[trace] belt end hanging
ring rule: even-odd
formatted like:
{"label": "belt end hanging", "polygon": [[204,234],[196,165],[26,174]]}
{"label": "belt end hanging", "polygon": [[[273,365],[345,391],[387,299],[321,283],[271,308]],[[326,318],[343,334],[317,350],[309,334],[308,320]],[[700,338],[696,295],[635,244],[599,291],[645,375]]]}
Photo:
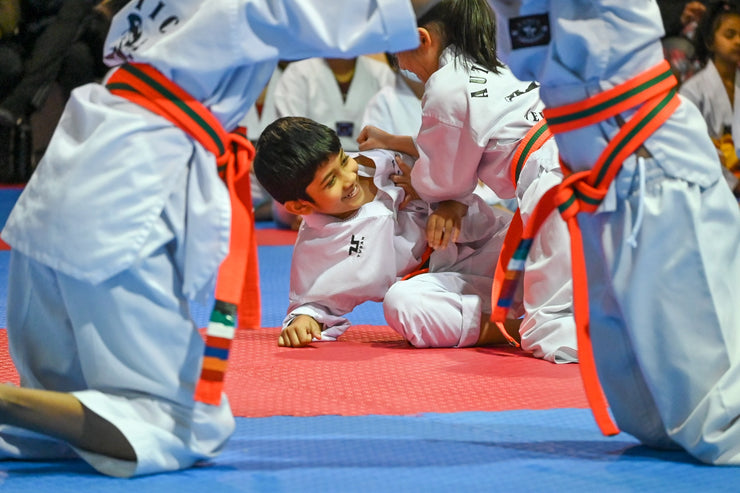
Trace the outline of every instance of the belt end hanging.
{"label": "belt end hanging", "polygon": [[197,401],[212,405],[220,405],[223,390],[225,373],[232,341],[234,337],[236,328],[236,305],[216,300],[206,332],[205,348],[200,378],[196,386],[194,398]]}

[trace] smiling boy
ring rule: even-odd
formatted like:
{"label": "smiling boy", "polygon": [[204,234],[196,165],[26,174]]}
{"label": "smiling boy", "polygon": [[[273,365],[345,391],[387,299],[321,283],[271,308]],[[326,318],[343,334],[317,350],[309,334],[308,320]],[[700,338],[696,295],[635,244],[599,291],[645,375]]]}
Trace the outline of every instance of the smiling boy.
{"label": "smiling boy", "polygon": [[[426,203],[415,198],[406,204],[404,190],[391,181],[391,174],[409,173],[410,168],[401,157],[382,149],[357,155],[344,153],[334,131],[309,119],[296,117],[278,119],[264,130],[258,142],[254,170],[263,187],[289,211],[304,217],[293,252],[290,288],[290,304],[278,342],[279,346],[302,347],[316,339],[334,340],[351,326],[345,315],[364,301],[382,301],[387,323],[414,347],[460,347],[504,343],[503,335],[489,321],[493,265],[484,260],[498,254],[510,217],[509,212],[491,209],[483,200],[473,201],[457,241],[430,253],[427,272],[402,280],[425,263],[427,251],[425,228],[431,211]],[[510,332],[517,335],[516,326]]]}

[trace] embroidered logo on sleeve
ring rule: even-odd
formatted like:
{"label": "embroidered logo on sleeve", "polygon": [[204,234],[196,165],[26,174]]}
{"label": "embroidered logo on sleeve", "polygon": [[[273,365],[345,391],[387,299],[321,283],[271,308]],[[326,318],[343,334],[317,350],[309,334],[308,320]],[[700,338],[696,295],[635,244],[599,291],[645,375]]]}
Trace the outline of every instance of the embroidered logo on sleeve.
{"label": "embroidered logo on sleeve", "polygon": [[350,242],[348,255],[352,256],[353,254],[358,257],[361,256],[364,247],[364,243],[365,237],[361,236],[352,235],[351,241]]}
{"label": "embroidered logo on sleeve", "polygon": [[509,27],[512,49],[516,49],[547,45],[550,41],[551,32],[550,30],[549,17],[547,13],[532,15],[513,18],[509,19]]}
{"label": "embroidered logo on sleeve", "polygon": [[135,2],[129,2],[133,5],[126,8],[125,18],[128,22],[128,30],[120,34],[110,53],[105,54],[104,59],[112,61],[128,61],[132,59],[135,52],[154,39],[168,34],[180,24],[180,19],[165,1],[159,0],[139,0]]}
{"label": "embroidered logo on sleeve", "polygon": [[513,92],[505,97],[505,101],[510,102],[514,100],[514,99],[527,93],[538,88],[539,84],[536,82],[531,82],[528,87],[522,90],[518,89]]}

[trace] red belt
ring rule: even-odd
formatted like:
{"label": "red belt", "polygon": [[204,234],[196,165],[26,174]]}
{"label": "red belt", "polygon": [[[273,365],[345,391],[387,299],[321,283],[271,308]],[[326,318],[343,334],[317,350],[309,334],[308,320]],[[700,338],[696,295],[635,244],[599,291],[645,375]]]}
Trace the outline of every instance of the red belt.
{"label": "red belt", "polygon": [[219,174],[226,184],[229,191],[232,207],[229,252],[219,268],[215,293],[216,303],[207,330],[205,351],[201,376],[195,391],[196,400],[215,405],[220,403],[225,370],[236,323],[237,305],[239,326],[254,328],[260,327],[260,299],[257,260],[257,250],[249,178],[249,172],[255,151],[243,131],[227,133],[213,114],[202,104],[151,66],[144,64],[127,64],[118,68],[109,78],[106,86],[112,93],[125,98],[167,119],[200,143],[215,156]]}
{"label": "red belt", "polygon": [[592,169],[574,173],[561,161],[565,177],[562,183],[547,191],[541,199],[521,233],[521,239],[516,250],[503,252],[499,264],[508,266],[502,277],[513,286],[506,286],[506,292],[500,285],[492,320],[504,322],[508,309],[506,294],[514,290],[533,239],[541,225],[556,207],[568,226],[571,238],[574,303],[580,370],[587,398],[597,423],[605,435],[617,434],[619,430],[610,417],[607,403],[598,379],[589,330],[589,307],[586,266],[583,252],[581,231],[576,217],[579,212],[594,213],[605,196],[612,181],[619,171],[625,158],[634,153],[652,133],[664,123],[681,103],[674,88],[677,82],[666,61],[616,87],[583,101],[556,108],[549,108],[544,112],[550,131],[556,134],[592,125],[633,108],[639,107],[631,119],[623,125],[606,147]]}

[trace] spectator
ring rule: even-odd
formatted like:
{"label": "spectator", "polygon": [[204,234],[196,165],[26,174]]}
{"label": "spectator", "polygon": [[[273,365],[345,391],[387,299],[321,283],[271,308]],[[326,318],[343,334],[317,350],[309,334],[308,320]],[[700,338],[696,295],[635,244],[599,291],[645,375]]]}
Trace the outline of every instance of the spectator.
{"label": "spectator", "polygon": [[345,59],[333,58],[312,58],[291,63],[285,70],[275,90],[275,100],[277,117],[292,116],[303,116],[328,126],[336,131],[345,150],[350,151],[358,150],[357,138],[361,129],[362,117],[368,101],[383,87],[394,83],[395,75],[388,65],[368,56],[361,56],[356,58]]}
{"label": "spectator", "polygon": [[665,57],[669,62],[680,83],[684,82],[699,70],[700,66],[695,54],[695,50],[692,41],[695,35],[696,28],[706,9],[705,2],[694,0],[690,1],[680,0],[658,0],[658,4],[663,22],[665,34],[662,40]]}
{"label": "spectator", "polygon": [[[254,104],[240,124],[247,129],[247,137],[255,145],[265,127],[276,119],[276,111],[274,101],[275,88],[280,77],[288,62],[279,63],[273,72],[269,81]],[[259,183],[252,170],[250,179],[252,200],[256,221],[268,221],[273,219],[272,199]]]}
{"label": "spectator", "polygon": [[710,136],[718,151],[725,178],[736,195],[740,195],[740,187],[737,182],[740,177],[740,162],[738,162],[737,148],[740,143],[740,116],[737,111],[737,105],[740,94],[738,68],[740,61],[740,5],[734,2],[719,1],[711,3],[697,31],[695,42],[697,56],[704,67],[684,84],[680,90],[681,94],[693,102],[699,109],[706,122]]}
{"label": "spectator", "polygon": [[[31,116],[42,108],[55,84],[60,88],[62,105],[74,88],[102,77],[106,69],[102,61],[102,48],[111,15],[125,3],[120,0],[105,0],[97,9],[95,0],[7,0],[0,3],[2,34],[0,41],[0,126],[4,129],[0,135],[1,162],[0,171],[2,181],[26,181],[36,163],[31,151]],[[48,138],[35,129],[32,149],[42,151]],[[42,122],[52,129],[61,111],[60,107],[54,121]],[[9,153],[8,149],[16,149],[24,152]]]}

